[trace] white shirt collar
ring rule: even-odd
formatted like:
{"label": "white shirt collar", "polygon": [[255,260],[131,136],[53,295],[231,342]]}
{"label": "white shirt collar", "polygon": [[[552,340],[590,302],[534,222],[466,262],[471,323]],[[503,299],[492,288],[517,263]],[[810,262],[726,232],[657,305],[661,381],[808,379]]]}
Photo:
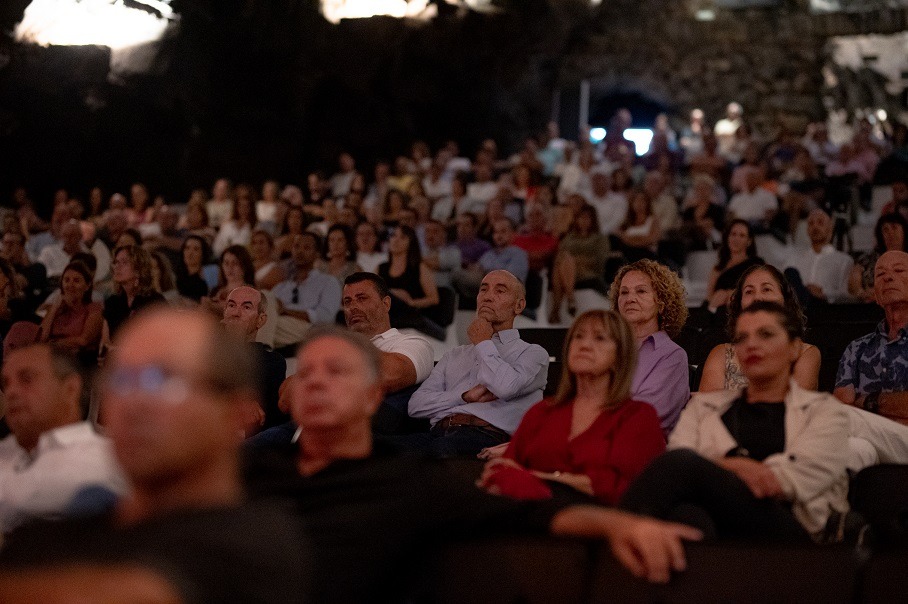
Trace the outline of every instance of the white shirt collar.
{"label": "white shirt collar", "polygon": [[390,328],[390,329],[380,334],[376,335],[371,338],[371,341],[374,342],[394,337],[400,333],[398,329],[394,328]]}

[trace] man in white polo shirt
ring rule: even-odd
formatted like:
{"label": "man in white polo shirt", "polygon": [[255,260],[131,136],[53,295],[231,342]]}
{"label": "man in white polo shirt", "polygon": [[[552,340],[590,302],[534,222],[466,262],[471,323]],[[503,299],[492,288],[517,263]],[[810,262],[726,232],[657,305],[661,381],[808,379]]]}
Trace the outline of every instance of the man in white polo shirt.
{"label": "man in white polo shirt", "polygon": [[348,276],[345,281],[342,294],[342,306],[347,327],[368,337],[381,352],[381,379],[385,397],[373,421],[373,427],[378,433],[393,434],[429,428],[425,422],[416,422],[407,415],[409,397],[429,375],[433,367],[433,350],[431,344],[421,336],[402,333],[390,325],[389,311],[391,300],[387,285],[381,277],[369,272],[359,272]]}

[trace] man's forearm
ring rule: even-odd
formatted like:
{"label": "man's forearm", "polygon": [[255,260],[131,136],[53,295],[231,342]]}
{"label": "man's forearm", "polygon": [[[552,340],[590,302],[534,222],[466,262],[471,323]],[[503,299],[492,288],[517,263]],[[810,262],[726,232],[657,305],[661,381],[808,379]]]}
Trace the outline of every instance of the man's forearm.
{"label": "man's forearm", "polygon": [[888,393],[872,393],[860,397],[855,401],[854,405],[858,407],[904,424],[908,424],[908,392],[890,392]]}

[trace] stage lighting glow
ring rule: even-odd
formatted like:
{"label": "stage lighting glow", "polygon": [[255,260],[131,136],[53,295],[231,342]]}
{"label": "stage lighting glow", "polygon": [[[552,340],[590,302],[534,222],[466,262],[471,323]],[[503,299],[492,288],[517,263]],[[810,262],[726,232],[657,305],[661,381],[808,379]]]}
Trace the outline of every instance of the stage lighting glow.
{"label": "stage lighting glow", "polygon": [[[634,143],[637,156],[641,156],[648,152],[650,147],[653,136],[653,131],[649,129],[637,128],[629,128],[624,131],[624,137]],[[592,143],[597,144],[604,140],[606,135],[606,129],[600,127],[590,128],[589,138]]]}
{"label": "stage lighting glow", "polygon": [[108,46],[113,52],[157,41],[163,36],[169,24],[177,18],[169,4],[170,0],[133,0],[132,4],[142,4],[150,10],[125,5],[124,0],[33,0],[26,9],[22,21],[16,26],[15,35],[17,40],[45,46],[56,45],[70,46],[75,45],[93,45]]}
{"label": "stage lighting glow", "polygon": [[599,143],[605,138],[606,134],[606,130],[600,127],[596,127],[591,129],[589,134],[591,142],[595,143]]}
{"label": "stage lighting glow", "polygon": [[653,132],[649,129],[632,128],[625,130],[624,136],[635,144],[636,152],[638,156],[643,155],[649,151],[650,146],[653,136]]}
{"label": "stage lighting glow", "polygon": [[321,0],[321,12],[328,21],[336,24],[342,19],[366,18],[376,16],[389,16],[399,18],[427,19],[435,16],[437,9],[433,4],[430,8],[429,0]]}

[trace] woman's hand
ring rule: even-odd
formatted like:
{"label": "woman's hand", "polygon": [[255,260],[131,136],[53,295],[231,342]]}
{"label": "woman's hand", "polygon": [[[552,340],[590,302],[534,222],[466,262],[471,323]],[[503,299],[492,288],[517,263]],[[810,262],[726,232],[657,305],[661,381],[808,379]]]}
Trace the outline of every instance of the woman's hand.
{"label": "woman's hand", "polygon": [[780,483],[772,470],[763,463],[744,457],[730,457],[717,460],[717,465],[733,473],[745,483],[755,497],[760,498],[772,498],[779,499],[784,497],[784,492]]}
{"label": "woman's hand", "polygon": [[590,477],[584,474],[578,474],[556,471],[551,473],[547,472],[533,471],[532,473],[539,478],[545,480],[562,483],[580,492],[593,496],[594,494]]}
{"label": "woman's hand", "polygon": [[495,460],[501,458],[510,443],[506,442],[492,447],[487,447],[483,449],[477,454],[477,458],[485,460]]}
{"label": "woman's hand", "polygon": [[480,476],[476,483],[479,488],[487,489],[489,480],[498,470],[508,467],[518,469],[524,469],[521,465],[512,459],[508,458],[500,457],[499,458],[493,459],[486,463]]}

